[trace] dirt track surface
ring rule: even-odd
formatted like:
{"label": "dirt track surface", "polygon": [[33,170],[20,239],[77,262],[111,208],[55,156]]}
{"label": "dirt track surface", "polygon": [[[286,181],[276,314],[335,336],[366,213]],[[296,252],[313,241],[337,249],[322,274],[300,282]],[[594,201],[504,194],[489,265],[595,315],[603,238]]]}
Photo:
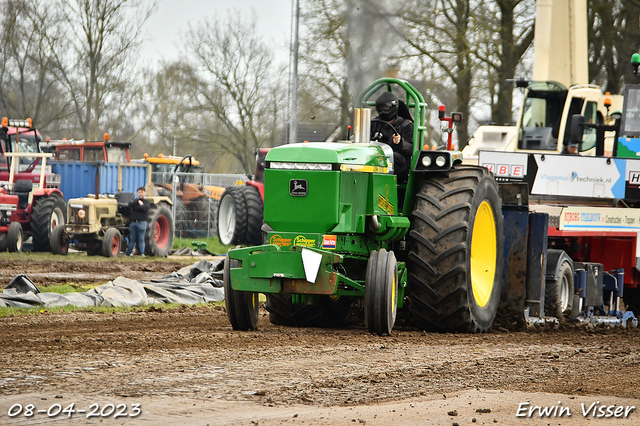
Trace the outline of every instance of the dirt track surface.
{"label": "dirt track surface", "polygon": [[[8,409],[17,403],[46,410],[56,403],[87,409],[92,404],[125,404],[130,413],[133,402],[141,404],[142,414],[135,418],[86,418],[86,414],[75,414],[73,424],[274,424],[417,424],[470,425],[481,424],[640,425],[640,415],[636,409],[623,419],[582,417],[581,403],[588,407],[593,403],[639,407],[640,334],[639,330],[580,330],[505,333],[493,332],[481,335],[429,334],[413,329],[397,329],[392,336],[381,337],[368,334],[359,323],[343,329],[299,329],[271,325],[262,308],[257,332],[233,332],[222,306],[185,307],[172,310],[149,308],[135,312],[110,314],[83,312],[7,317],[0,320],[0,424],[69,424],[69,418],[50,418],[45,414],[8,416]],[[515,417],[520,404],[529,401],[532,406],[569,407],[572,417]]]}
{"label": "dirt track surface", "polygon": [[65,283],[90,284],[103,284],[119,276],[123,276],[131,279],[142,280],[148,280],[152,278],[160,278],[164,275],[176,271],[189,264],[195,263],[198,259],[170,260],[166,259],[161,261],[151,259],[146,262],[129,261],[129,259],[117,258],[120,260],[108,261],[91,261],[83,259],[79,261],[62,260],[58,261],[45,261],[28,259],[29,254],[25,254],[25,260],[3,260],[0,269],[0,288],[4,287],[15,275],[25,274],[37,285]]}

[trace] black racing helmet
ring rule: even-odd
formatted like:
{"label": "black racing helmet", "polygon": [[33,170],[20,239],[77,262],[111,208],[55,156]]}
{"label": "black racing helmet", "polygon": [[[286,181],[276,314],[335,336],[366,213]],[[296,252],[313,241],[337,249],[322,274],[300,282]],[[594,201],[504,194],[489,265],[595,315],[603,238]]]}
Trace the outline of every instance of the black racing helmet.
{"label": "black racing helmet", "polygon": [[376,100],[376,111],[378,111],[378,119],[386,121],[390,121],[398,116],[398,97],[390,92],[383,92]]}
{"label": "black racing helmet", "polygon": [[399,102],[397,96],[390,92],[384,92],[378,96],[375,102],[376,106],[376,110],[378,113],[378,118],[385,121],[390,121],[396,118],[398,114],[399,106]]}

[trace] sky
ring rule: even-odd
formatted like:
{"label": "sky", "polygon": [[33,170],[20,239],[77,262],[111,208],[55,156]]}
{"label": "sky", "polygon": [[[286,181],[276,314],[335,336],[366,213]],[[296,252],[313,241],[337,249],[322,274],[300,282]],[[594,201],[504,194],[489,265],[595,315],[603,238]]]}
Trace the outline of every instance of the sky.
{"label": "sky", "polygon": [[186,34],[190,27],[196,25],[204,19],[216,16],[224,18],[229,11],[239,13],[247,17],[251,17],[251,10],[254,9],[257,19],[256,31],[264,36],[264,40],[273,45],[277,58],[283,61],[288,61],[288,51],[286,46],[290,38],[292,0],[158,0],[158,8],[145,24],[148,40],[143,44],[142,59],[150,65],[156,65],[160,60],[175,59],[179,57],[181,34]]}

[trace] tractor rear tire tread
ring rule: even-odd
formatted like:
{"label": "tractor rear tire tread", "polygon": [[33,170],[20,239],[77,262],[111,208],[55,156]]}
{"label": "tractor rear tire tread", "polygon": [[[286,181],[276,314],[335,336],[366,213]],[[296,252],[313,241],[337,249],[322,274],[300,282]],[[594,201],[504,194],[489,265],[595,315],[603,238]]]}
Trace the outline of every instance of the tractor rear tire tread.
{"label": "tractor rear tire tread", "polygon": [[60,209],[63,217],[63,222],[57,225],[64,225],[66,221],[67,206],[63,197],[56,193],[51,195],[38,198],[34,201],[30,222],[30,232],[32,236],[34,251],[50,251],[51,247],[51,236],[52,230],[51,217],[55,209]]}
{"label": "tractor rear tire tread", "polygon": [[196,228],[201,231],[207,232],[207,235],[214,235],[217,231],[218,206],[219,202],[205,195],[197,198],[189,203],[193,210],[194,216],[198,218],[196,224]]}
{"label": "tractor rear tire tread", "polygon": [[[484,332],[491,326],[499,303],[502,269],[502,249],[503,245],[502,218],[497,186],[490,172],[484,168],[469,166],[458,166],[446,172],[432,175],[426,180],[419,182],[412,219],[412,226],[408,236],[410,250],[408,256],[408,285],[407,290],[417,325],[425,330],[444,332]],[[496,231],[497,257],[494,283],[489,300],[485,306],[479,306],[475,301],[472,291],[470,273],[471,234],[476,211],[483,200],[489,201],[495,221]]]}
{"label": "tractor rear tire tread", "polygon": [[246,205],[246,222],[247,220],[246,230],[241,242],[247,245],[260,245],[262,241],[262,236],[261,229],[263,222],[263,202],[258,189],[255,187],[250,185],[246,185],[239,188],[244,197]]}
{"label": "tractor rear tire tread", "polygon": [[[240,191],[240,187],[227,187],[220,200],[217,223],[217,234],[221,243],[228,245],[233,245],[240,244],[246,234],[247,224],[247,209],[245,197]],[[227,214],[225,204],[229,202],[227,197],[231,197],[231,201],[233,204],[233,211],[235,214],[235,220],[233,224],[233,233],[229,238],[223,237],[220,229],[221,223],[225,222],[228,224],[227,218],[222,218],[220,214]]]}

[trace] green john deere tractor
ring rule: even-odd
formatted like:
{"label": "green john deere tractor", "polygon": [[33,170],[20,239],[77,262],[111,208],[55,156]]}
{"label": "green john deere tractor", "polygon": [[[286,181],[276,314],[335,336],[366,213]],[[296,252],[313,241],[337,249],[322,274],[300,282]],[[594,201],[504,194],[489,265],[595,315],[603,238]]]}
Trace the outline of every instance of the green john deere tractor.
{"label": "green john deere tractor", "polygon": [[[406,81],[384,77],[372,83],[359,97],[355,123],[355,143],[310,143],[281,146],[270,150],[266,158],[264,206],[264,221],[272,229],[265,234],[265,245],[229,250],[225,264],[224,275],[227,315],[234,330],[249,330],[257,328],[259,292],[267,296],[266,306],[272,323],[295,326],[337,326],[345,322],[351,304],[359,298],[363,302],[365,323],[370,332],[382,335],[392,331],[398,309],[408,302],[417,326],[426,330],[475,332],[487,330],[493,322],[500,296],[503,258],[503,220],[497,184],[486,168],[462,165],[459,153],[449,151],[423,150],[426,104],[421,94]],[[378,94],[385,90],[399,93],[404,99],[399,110],[414,120],[412,167],[407,182],[400,182],[392,172],[393,156],[389,147],[369,141],[370,111]]]}

